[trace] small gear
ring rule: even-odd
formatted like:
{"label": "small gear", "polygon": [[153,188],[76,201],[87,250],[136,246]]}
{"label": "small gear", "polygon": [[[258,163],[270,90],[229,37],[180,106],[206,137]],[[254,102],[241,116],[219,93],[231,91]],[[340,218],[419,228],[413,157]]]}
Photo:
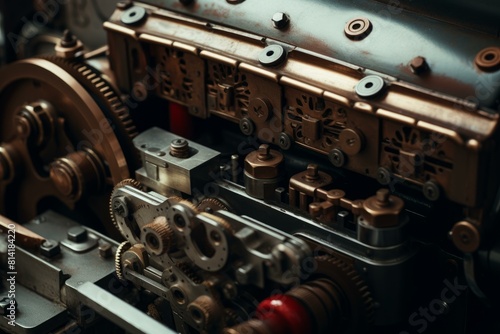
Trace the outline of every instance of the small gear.
{"label": "small gear", "polygon": [[141,239],[142,243],[144,244],[145,248],[150,254],[158,256],[163,254],[171,249],[173,245],[174,241],[174,233],[167,221],[166,217],[162,216],[155,218],[153,222],[147,225],[142,228]]}
{"label": "small gear", "polygon": [[124,179],[115,185],[110,197],[109,210],[111,219],[113,224],[120,232],[123,236],[123,232],[122,229],[116,221],[115,216],[113,205],[113,198],[117,190],[126,186],[130,186],[135,188],[139,190],[142,190],[142,184],[134,179]]}
{"label": "small gear", "polygon": [[336,285],[343,294],[348,302],[346,306],[348,312],[352,323],[356,328],[353,332],[364,332],[364,328],[374,322],[374,308],[372,296],[367,285],[353,266],[332,255],[323,255],[315,258],[317,264],[317,268],[315,276],[325,277]]}
{"label": "small gear", "polygon": [[201,201],[197,206],[198,210],[201,212],[213,213],[220,210],[229,211],[230,211],[229,207],[222,200],[215,198],[210,197],[212,198],[206,198]]}
{"label": "small gear", "polygon": [[126,241],[120,244],[117,249],[115,256],[115,270],[117,275],[120,280],[125,280],[122,269],[122,257],[125,252],[129,249],[131,248],[131,246],[130,242]]}
{"label": "small gear", "polygon": [[188,263],[181,263],[176,266],[192,281],[192,282],[198,285],[202,284],[203,283],[203,279],[196,273]]}

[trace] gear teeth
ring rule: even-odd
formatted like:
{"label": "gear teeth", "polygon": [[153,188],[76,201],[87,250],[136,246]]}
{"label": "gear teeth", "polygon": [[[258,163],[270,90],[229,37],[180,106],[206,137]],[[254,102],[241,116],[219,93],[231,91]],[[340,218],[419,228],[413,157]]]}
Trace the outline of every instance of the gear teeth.
{"label": "gear teeth", "polygon": [[126,186],[130,186],[135,188],[139,190],[142,190],[142,184],[136,180],[134,179],[128,178],[130,179],[125,179],[116,184],[111,194],[110,198],[109,207],[110,217],[113,224],[118,231],[122,232],[120,227],[115,218],[113,207],[113,197],[117,190]]}
{"label": "gear teeth", "polygon": [[316,257],[317,263],[322,262],[326,262],[332,266],[332,268],[337,268],[334,275],[330,278],[334,281],[340,277],[346,278],[353,286],[357,291],[357,298],[359,298],[364,306],[365,316],[367,323],[374,323],[374,301],[367,285],[352,265],[347,263],[340,259],[332,255],[324,255]]}
{"label": "gear teeth", "polygon": [[126,156],[128,160],[130,171],[133,172],[140,164],[141,159],[139,151],[135,147],[132,140],[139,134],[134,124],[127,106],[122,102],[114,88],[102,77],[100,72],[85,64],[72,60],[62,58],[55,56],[45,56],[40,58],[50,61],[61,67],[73,76],[89,90],[97,96],[96,99],[99,103],[104,102],[105,110],[109,110],[109,115],[107,115],[117,127],[118,131],[114,132],[119,135],[125,138],[117,138],[127,142],[121,142],[124,153],[126,148]]}
{"label": "gear teeth", "polygon": [[188,263],[181,263],[176,266],[189,278],[189,279],[195,283],[195,284],[200,285],[203,283],[203,279],[194,271]]}
{"label": "gear teeth", "polygon": [[232,227],[226,220],[222,218],[209,213],[203,212],[199,215],[201,215],[205,216],[215,221],[221,226],[231,235],[235,234],[234,233],[234,231]]}
{"label": "gear teeth", "polygon": [[167,252],[173,247],[174,241],[174,232],[167,222],[165,217],[160,216],[156,218],[153,222],[143,227],[143,233],[154,233],[160,242],[158,249],[154,249],[148,245],[147,240],[142,239],[143,243],[145,247],[151,254],[159,256]]}
{"label": "gear teeth", "polygon": [[122,257],[125,252],[129,249],[131,248],[131,246],[130,242],[126,241],[120,244],[117,249],[115,256],[115,271],[117,275],[120,280],[125,280],[122,270]]}
{"label": "gear teeth", "polygon": [[[219,210],[230,211],[226,204],[224,203],[220,200],[216,198],[205,198],[199,203],[197,207],[200,212],[205,212],[212,213]],[[206,211],[207,208],[211,209],[211,211]]]}

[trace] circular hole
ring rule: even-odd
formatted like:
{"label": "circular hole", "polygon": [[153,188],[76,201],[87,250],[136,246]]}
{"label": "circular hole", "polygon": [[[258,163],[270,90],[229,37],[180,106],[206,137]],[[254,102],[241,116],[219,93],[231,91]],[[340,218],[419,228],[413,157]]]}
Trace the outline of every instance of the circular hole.
{"label": "circular hole", "polygon": [[128,15],[131,17],[133,17],[137,15],[137,12],[132,12]]}
{"label": "circular hole", "polygon": [[358,30],[362,27],[361,23],[354,23],[352,26],[352,30]]}
{"label": "circular hole", "polygon": [[149,246],[154,249],[158,249],[160,245],[160,242],[156,235],[155,235],[151,233],[146,236],[146,241]]}
{"label": "circular hole", "polygon": [[186,226],[186,222],[184,218],[180,214],[176,214],[174,217],[174,222],[178,228],[184,228]]}
{"label": "circular hole", "polygon": [[373,87],[373,83],[371,82],[369,82],[365,84],[365,88],[372,88]]}
{"label": "circular hole", "polygon": [[185,296],[183,292],[177,289],[173,291],[173,294],[174,298],[178,304],[184,304],[185,302]]}
{"label": "circular hole", "polygon": [[217,243],[221,241],[221,236],[219,232],[215,231],[211,231],[210,236],[210,237],[213,241]]}
{"label": "circular hole", "polygon": [[270,57],[274,55],[274,51],[271,50],[267,52],[266,55],[266,56]]}
{"label": "circular hole", "polygon": [[492,61],[494,58],[495,60],[496,54],[492,52],[488,52],[490,53],[486,53],[484,56],[484,59],[487,61]]}
{"label": "circular hole", "polygon": [[193,308],[191,311],[191,315],[193,319],[197,322],[201,322],[203,320],[203,316],[200,310],[196,308]]}

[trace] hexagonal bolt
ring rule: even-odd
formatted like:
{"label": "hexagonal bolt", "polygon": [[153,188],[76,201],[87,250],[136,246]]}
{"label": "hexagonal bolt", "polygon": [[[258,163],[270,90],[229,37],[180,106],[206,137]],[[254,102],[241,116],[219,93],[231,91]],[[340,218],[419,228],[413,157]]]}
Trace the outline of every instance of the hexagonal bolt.
{"label": "hexagonal bolt", "polygon": [[409,65],[411,70],[414,74],[421,74],[428,71],[429,67],[427,63],[425,58],[420,56],[416,56],[418,57],[413,58],[410,63]]}
{"label": "hexagonal bolt", "polygon": [[99,254],[102,258],[106,259],[114,257],[113,256],[113,252],[111,244],[107,243],[108,242],[103,242],[99,247]]}
{"label": "hexagonal bolt", "polygon": [[273,15],[272,20],[273,26],[278,29],[283,29],[289,25],[290,19],[288,15],[282,12],[278,12]]}
{"label": "hexagonal bolt", "polygon": [[61,249],[58,241],[52,240],[46,240],[40,247],[40,251],[42,255],[46,257],[51,258],[61,253]]}

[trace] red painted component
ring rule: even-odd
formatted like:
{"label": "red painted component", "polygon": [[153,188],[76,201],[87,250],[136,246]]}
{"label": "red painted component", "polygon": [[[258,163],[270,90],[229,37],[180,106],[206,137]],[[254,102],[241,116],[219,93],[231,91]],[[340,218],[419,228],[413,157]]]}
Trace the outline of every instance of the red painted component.
{"label": "red painted component", "polygon": [[187,107],[181,105],[176,103],[170,102],[170,131],[176,134],[189,139],[192,138],[193,130],[192,117],[189,113]]}
{"label": "red painted component", "polygon": [[257,308],[257,318],[265,322],[273,334],[297,334],[312,333],[313,331],[311,319],[307,311],[302,304],[292,297],[285,295],[275,295],[261,302]]}

